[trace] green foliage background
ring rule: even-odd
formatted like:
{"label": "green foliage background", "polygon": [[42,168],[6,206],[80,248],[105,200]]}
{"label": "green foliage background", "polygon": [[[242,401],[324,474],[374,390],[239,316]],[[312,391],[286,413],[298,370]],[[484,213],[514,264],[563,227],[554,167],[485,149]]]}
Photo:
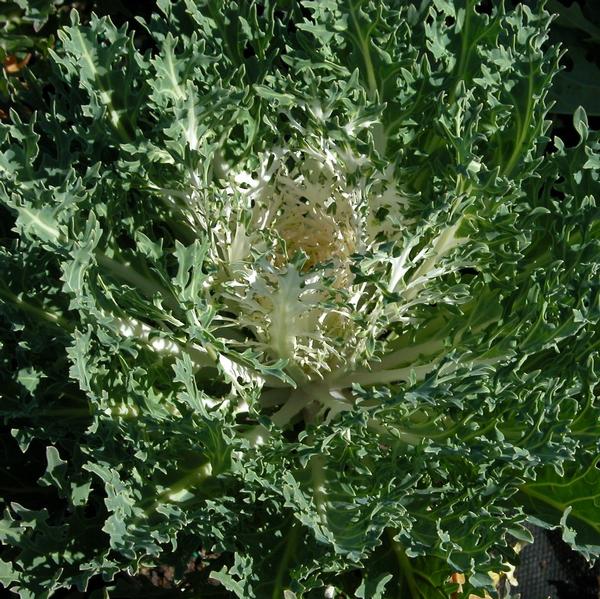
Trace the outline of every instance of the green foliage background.
{"label": "green foliage background", "polygon": [[[66,12],[61,2],[18,2],[4,6],[3,52],[36,52],[31,68],[0,83],[0,101],[11,117],[0,130],[0,293],[2,456],[1,582],[26,598],[47,598],[60,588],[101,587],[96,596],[130,597],[149,592],[128,576],[145,564],[171,564],[189,597],[319,597],[328,583],[351,597],[440,598],[457,589],[447,579],[452,570],[468,573],[470,590],[492,589],[488,573],[515,559],[510,544],[530,537],[523,523],[562,528],[565,540],[592,560],[600,551],[597,382],[600,145],[586,115],[599,115],[597,66],[587,56],[599,43],[594,7],[546,6],[560,13],[553,27],[540,6],[483,14],[473,1],[406,3],[399,19],[394,3],[340,1],[255,3],[167,1],[146,4],[140,20],[121,4],[102,5],[109,18]],[[218,185],[210,167],[217,159],[256,167],[255,156],[284,139],[292,146],[319,135],[368,156],[377,170],[393,164],[393,179],[410,200],[409,211],[428,223],[424,231],[409,229],[405,238],[438,234],[450,214],[465,218],[461,229],[474,243],[452,256],[453,265],[414,311],[420,325],[390,342],[398,353],[429,343],[439,349],[398,366],[419,368],[432,356],[440,360],[436,371],[398,383],[355,388],[357,409],[317,428],[274,430],[268,415],[253,406],[246,422],[229,409],[206,409],[205,397],[223,398],[237,382],[251,401],[258,393],[253,381],[234,381],[220,362],[198,371],[189,354],[165,358],[138,338],[123,336],[120,323],[131,316],[151,325],[156,339],[210,348],[258,375],[286,378],[285,368],[250,353],[241,357],[214,331],[212,304],[199,290],[213,267],[206,258],[208,237],[186,225],[184,209],[162,203],[161,189],[188,195],[198,177],[207,189]],[[380,268],[386,248],[355,265],[357,273],[378,292],[388,271]],[[241,434],[257,422],[273,432],[268,444],[255,448]],[[311,475],[316,463],[326,474],[330,499],[321,509]],[[572,69],[557,73],[556,40],[565,40]],[[342,124],[351,121],[360,133],[346,138]],[[310,107],[315,99],[327,110],[327,120]],[[184,577],[191,555],[201,567]],[[373,432],[372,416],[388,428]],[[563,114],[574,124],[567,134]]]}

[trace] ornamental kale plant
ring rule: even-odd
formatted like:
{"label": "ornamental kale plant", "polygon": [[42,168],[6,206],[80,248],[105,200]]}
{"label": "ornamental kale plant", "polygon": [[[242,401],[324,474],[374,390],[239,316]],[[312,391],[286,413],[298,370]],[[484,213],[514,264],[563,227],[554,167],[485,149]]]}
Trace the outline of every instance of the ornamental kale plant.
{"label": "ornamental kale plant", "polygon": [[600,553],[600,504],[598,368],[600,143],[581,108],[572,117],[579,141],[568,145],[552,134],[548,99],[562,52],[547,41],[553,17],[542,7],[486,8],[474,0],[264,0],[260,1],[160,0],[153,18],[140,22],[142,39],[96,15],[84,25],[75,10],[61,32],[44,81],[30,76],[0,132],[0,197],[2,203],[0,405],[4,423],[0,580],[21,597],[41,599],[66,586],[84,590],[94,575],[102,574],[109,594],[120,574],[159,564],[173,566],[179,581],[193,555],[204,561],[188,596],[253,599],[335,597],[429,599],[495,592],[493,575],[516,563],[514,544],[531,540],[526,523],[562,529],[563,539],[591,560]]}

